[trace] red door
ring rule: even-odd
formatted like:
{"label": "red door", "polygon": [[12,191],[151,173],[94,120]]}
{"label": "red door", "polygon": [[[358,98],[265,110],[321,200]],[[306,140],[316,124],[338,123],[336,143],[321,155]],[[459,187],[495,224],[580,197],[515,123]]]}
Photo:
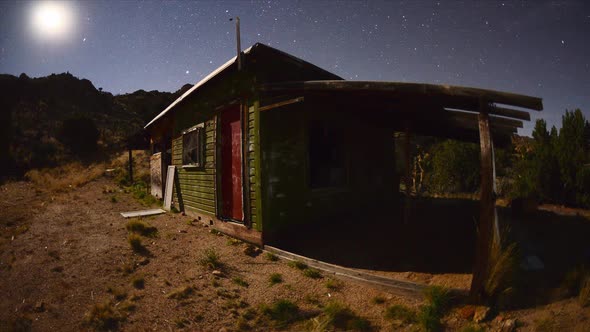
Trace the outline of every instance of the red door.
{"label": "red door", "polygon": [[221,153],[222,165],[221,169],[222,207],[222,217],[229,218],[234,220],[243,221],[242,180],[242,143],[240,113],[240,106],[235,106],[221,112],[221,132],[222,138]]}

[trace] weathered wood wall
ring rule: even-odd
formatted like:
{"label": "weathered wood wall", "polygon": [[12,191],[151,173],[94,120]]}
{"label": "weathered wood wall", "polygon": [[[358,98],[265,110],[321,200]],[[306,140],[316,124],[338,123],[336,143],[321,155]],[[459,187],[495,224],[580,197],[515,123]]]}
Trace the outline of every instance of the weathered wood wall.
{"label": "weathered wood wall", "polygon": [[[183,203],[185,209],[191,209],[214,216],[216,213],[216,200],[215,195],[216,191],[215,176],[215,163],[216,121],[214,117],[205,122],[205,133],[206,137],[205,154],[205,164],[203,168],[192,167],[182,168],[182,135],[180,134],[173,139],[172,150],[172,164],[177,166],[178,182],[180,188],[175,187],[174,201]],[[187,127],[198,124],[194,123]]]}
{"label": "weathered wood wall", "polygon": [[[262,182],[264,203],[263,227],[266,238],[272,239],[277,233],[286,232],[300,223],[317,222],[327,223],[362,222],[362,218],[385,214],[397,204],[399,178],[395,171],[394,138],[392,132],[384,128],[361,112],[343,112],[329,105],[306,102],[293,104],[262,112],[261,117]],[[312,189],[310,185],[309,134],[310,123],[317,120],[345,131],[343,143],[347,152],[348,166],[348,183],[345,187]]]}

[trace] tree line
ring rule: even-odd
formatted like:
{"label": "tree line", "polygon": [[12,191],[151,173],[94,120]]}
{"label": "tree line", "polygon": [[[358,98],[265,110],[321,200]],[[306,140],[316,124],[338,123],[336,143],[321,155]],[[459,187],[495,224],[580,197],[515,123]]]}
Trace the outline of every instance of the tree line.
{"label": "tree line", "polygon": [[[516,137],[510,146],[502,149],[495,149],[495,156],[498,194],[509,199],[520,198],[530,198],[542,203],[550,203],[578,207],[590,208],[590,124],[581,111],[577,109],[572,111],[566,110],[559,131],[554,125],[548,130],[546,121],[542,119],[537,120],[531,138]],[[412,189],[419,194],[476,193],[479,189],[479,162],[480,153],[478,144],[447,140],[425,139],[416,143],[412,169]]]}

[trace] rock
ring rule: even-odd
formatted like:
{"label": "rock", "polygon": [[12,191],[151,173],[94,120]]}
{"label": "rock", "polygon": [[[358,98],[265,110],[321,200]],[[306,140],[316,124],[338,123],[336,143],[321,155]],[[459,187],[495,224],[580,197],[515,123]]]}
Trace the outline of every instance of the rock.
{"label": "rock", "polygon": [[484,321],[489,318],[488,317],[490,312],[490,308],[485,306],[480,306],[476,307],[474,312],[473,319],[474,322],[479,323]]}
{"label": "rock", "polygon": [[212,276],[213,275],[217,277],[222,277],[223,275],[223,273],[221,271],[217,270],[213,270],[212,272]]}
{"label": "rock", "polygon": [[475,311],[475,307],[472,305],[468,305],[463,307],[458,310],[458,313],[461,318],[466,320],[470,320],[473,318]]}
{"label": "rock", "polygon": [[45,311],[45,305],[43,301],[38,301],[35,305],[33,309],[36,312],[40,313]]}
{"label": "rock", "polygon": [[185,230],[178,230],[179,233],[187,233],[187,231]]}
{"label": "rock", "polygon": [[253,245],[250,244],[246,246],[243,251],[244,253],[245,254],[249,256],[254,257],[260,254],[262,251],[261,249]]}
{"label": "rock", "polygon": [[517,326],[517,322],[516,319],[507,319],[502,323],[500,331],[503,332],[511,332],[515,331]]}

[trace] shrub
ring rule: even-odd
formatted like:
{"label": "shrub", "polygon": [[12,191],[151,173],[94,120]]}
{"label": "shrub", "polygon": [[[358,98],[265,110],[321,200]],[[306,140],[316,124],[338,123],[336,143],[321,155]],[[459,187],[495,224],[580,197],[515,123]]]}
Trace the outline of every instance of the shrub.
{"label": "shrub", "polygon": [[209,269],[218,269],[222,267],[222,262],[221,264],[220,258],[216,251],[212,248],[207,248],[202,254],[200,259],[199,260],[199,264]]}
{"label": "shrub", "polygon": [[485,281],[484,288],[487,295],[492,301],[497,301],[501,294],[507,294],[512,289],[518,269],[518,258],[517,249],[515,244],[511,244],[505,250],[492,249],[492,253],[490,259],[490,272],[487,279]]}
{"label": "shrub", "polygon": [[112,286],[109,286],[106,291],[113,295],[115,300],[117,301],[121,301],[127,298],[127,293],[124,289],[120,289]]}

